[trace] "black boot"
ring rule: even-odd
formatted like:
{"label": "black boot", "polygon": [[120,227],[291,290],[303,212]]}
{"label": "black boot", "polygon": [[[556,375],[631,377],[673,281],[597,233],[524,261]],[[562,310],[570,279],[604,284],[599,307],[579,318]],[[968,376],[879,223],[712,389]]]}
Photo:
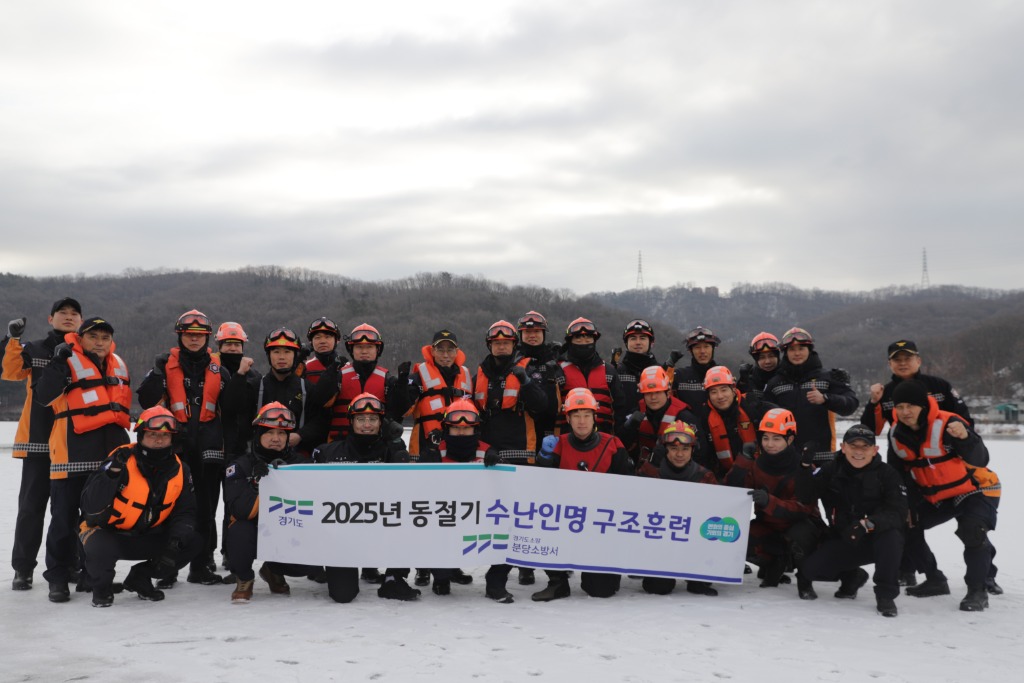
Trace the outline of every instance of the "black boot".
{"label": "black boot", "polygon": [[918,585],[917,584],[916,572],[912,571],[905,572],[900,572],[899,577],[899,585],[909,587]]}
{"label": "black boot", "polygon": [[987,592],[991,595],[1002,595],[1004,591],[995,580],[994,578],[988,578],[985,585]]}
{"label": "black boot", "polygon": [[982,611],[989,606],[988,599],[988,593],[984,584],[974,586],[969,586],[967,594],[960,603],[960,611]]}
{"label": "black boot", "polygon": [[98,588],[94,587],[92,594],[92,606],[102,608],[112,606],[114,599],[113,591],[109,588]]}
{"label": "black boot", "polygon": [[454,569],[450,581],[460,585],[467,585],[473,583],[473,578],[471,575],[467,574],[460,569]]}
{"label": "black boot", "polygon": [[124,590],[138,594],[139,599],[153,601],[160,601],[164,599],[165,595],[162,591],[153,587],[151,577],[144,564],[133,566],[129,572],[123,583]]}
{"label": "black boot", "polygon": [[380,584],[383,580],[383,576],[377,568],[363,568],[361,571],[360,578],[367,583],[376,584]]}
{"label": "black boot", "polygon": [[190,583],[205,585],[222,585],[223,581],[223,577],[210,570],[208,566],[204,564],[191,568],[187,576],[187,582]]}
{"label": "black boot", "polygon": [[389,576],[384,578],[383,582],[378,589],[377,593],[380,598],[404,601],[412,601],[417,599],[421,596],[421,591],[410,587],[406,581],[400,577],[391,577]]}
{"label": "black boot", "polygon": [[692,594],[710,596],[717,596],[718,592],[710,583],[701,581],[687,581],[686,591]]}
{"label": "black boot", "polygon": [[503,587],[487,587],[485,592],[486,597],[499,603],[504,604],[510,604],[514,602],[514,597]]}
{"label": "black boot", "polygon": [[906,588],[906,594],[915,597],[932,597],[950,594],[950,589],[946,577],[940,572],[936,575],[931,577],[927,577],[925,581],[915,586]]}
{"label": "black boot", "polygon": [[426,586],[430,584],[431,578],[429,569],[417,569],[414,581],[415,586]]}
{"label": "black boot", "polygon": [[447,579],[437,579],[433,581],[432,587],[432,591],[439,596],[449,595],[451,591],[451,581]]}
{"label": "black boot", "polygon": [[49,581],[48,584],[49,590],[48,595],[48,599],[50,602],[59,603],[68,602],[70,599],[70,589],[67,581]]}
{"label": "black boot", "polygon": [[839,589],[834,593],[834,597],[842,599],[855,599],[859,590],[868,581],[868,573],[862,568],[858,567],[857,569],[848,572],[844,572],[840,575],[841,581]]}
{"label": "black boot", "polygon": [[535,570],[531,568],[520,567],[518,571],[518,583],[521,585],[532,585],[536,582],[535,575]]}
{"label": "black boot", "polygon": [[801,600],[814,600],[818,597],[813,587],[812,581],[804,578],[798,574],[797,577],[797,583],[798,595]]}
{"label": "black boot", "polygon": [[12,584],[12,590],[19,591],[29,590],[32,588],[33,578],[32,572],[24,572],[16,571]]}
{"label": "black boot", "polygon": [[534,593],[530,598],[534,601],[545,602],[565,598],[570,595],[570,587],[568,581],[562,580],[550,580],[546,588]]}
{"label": "black boot", "polygon": [[897,617],[898,612],[896,605],[893,599],[889,598],[876,598],[876,605],[878,613],[885,617]]}

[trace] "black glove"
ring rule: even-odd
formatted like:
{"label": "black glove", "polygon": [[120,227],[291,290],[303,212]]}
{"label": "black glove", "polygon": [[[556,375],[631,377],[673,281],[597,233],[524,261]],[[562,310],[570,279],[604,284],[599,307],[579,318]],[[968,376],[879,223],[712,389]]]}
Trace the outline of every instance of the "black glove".
{"label": "black glove", "polygon": [[850,381],[850,375],[845,369],[837,368],[833,368],[830,372],[829,376],[831,381],[844,384],[849,385]]}
{"label": "black glove", "polygon": [[857,544],[867,533],[866,529],[858,520],[847,532],[843,537],[843,540],[851,544]]}
{"label": "black glove", "polygon": [[54,359],[65,362],[73,355],[73,352],[71,346],[65,342],[56,346],[54,350]]}
{"label": "black glove", "polygon": [[154,373],[160,375],[165,375],[166,371],[166,365],[169,359],[169,353],[164,352],[155,356],[154,363]]}
{"label": "black glove", "polygon": [[116,479],[120,477],[125,468],[131,453],[130,448],[124,447],[114,451],[110,462],[106,469],[106,474],[112,479]]}
{"label": "black glove", "polygon": [[556,375],[556,371],[559,366],[557,360],[550,360],[543,364],[540,369],[543,376],[546,381],[553,381]]}
{"label": "black glove", "polygon": [[512,367],[511,373],[520,383],[522,385],[526,384],[528,380],[526,371],[523,367],[517,364]]}
{"label": "black glove", "polygon": [[406,382],[411,370],[411,361],[404,361],[398,365],[398,378],[406,378],[405,380]]}
{"label": "black glove", "polygon": [[257,481],[263,477],[267,476],[269,473],[269,466],[265,461],[257,457],[254,461],[252,472],[252,478]]}
{"label": "black glove", "polygon": [[742,363],[739,367],[739,382],[745,386],[749,386],[753,369],[753,365],[749,363]]}
{"label": "black glove", "polygon": [[744,443],[741,452],[743,456],[751,460],[755,460],[756,456],[757,448],[756,444],[752,443]]}
{"label": "black glove", "polygon": [[25,330],[27,321],[25,317],[20,318],[9,321],[8,326],[8,333],[11,339],[20,339]]}
{"label": "black glove", "polygon": [[182,544],[180,539],[172,537],[168,541],[162,550],[159,556],[150,560],[150,572],[154,578],[159,580],[171,577],[176,573],[177,569],[176,565]]}
{"label": "black glove", "polygon": [[429,442],[436,446],[440,444],[443,434],[441,429],[435,429],[430,432],[426,435]]}
{"label": "black glove", "polygon": [[748,493],[752,498],[755,507],[762,508],[766,507],[768,505],[770,497],[767,488],[761,488],[748,491]]}
{"label": "black glove", "polygon": [[313,355],[313,351],[311,347],[306,345],[301,345],[299,349],[296,354],[298,363],[302,363],[312,355]]}
{"label": "black glove", "polygon": [[284,459],[276,458],[270,463],[270,467],[276,470],[277,469],[288,464]]}
{"label": "black glove", "polygon": [[487,450],[484,457],[484,465],[487,467],[492,467],[500,463],[500,455],[497,450],[492,448]]}
{"label": "black glove", "polygon": [[813,442],[806,442],[802,448],[801,453],[801,462],[804,467],[813,467],[814,463],[815,455],[817,452],[817,444]]}
{"label": "black glove", "polygon": [[404,433],[404,429],[401,423],[396,421],[389,421],[387,428],[387,436],[390,440],[395,441],[402,439]]}
{"label": "black glove", "polygon": [[625,426],[628,429],[633,430],[638,429],[645,418],[645,412],[638,410],[632,413],[627,419]]}
{"label": "black glove", "polygon": [[669,361],[672,366],[675,366],[684,356],[684,354],[678,350],[672,350],[669,357]]}

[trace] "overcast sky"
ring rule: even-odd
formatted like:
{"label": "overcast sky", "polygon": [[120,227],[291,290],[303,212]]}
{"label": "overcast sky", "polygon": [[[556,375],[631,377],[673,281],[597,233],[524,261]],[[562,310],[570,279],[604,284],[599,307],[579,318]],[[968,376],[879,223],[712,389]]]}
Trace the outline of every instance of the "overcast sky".
{"label": "overcast sky", "polygon": [[729,289],[734,283],[778,281],[830,290],[919,284],[923,248],[927,248],[930,283],[1019,289],[1024,209],[1024,3],[1008,1],[755,2],[656,0],[548,2],[511,0],[327,2],[4,2],[0,18],[0,271],[34,275],[118,273],[129,267],[225,270],[258,263],[298,266],[364,279],[394,279],[429,270],[481,275],[505,282],[587,291],[632,289],[640,250],[647,287],[689,282]]}

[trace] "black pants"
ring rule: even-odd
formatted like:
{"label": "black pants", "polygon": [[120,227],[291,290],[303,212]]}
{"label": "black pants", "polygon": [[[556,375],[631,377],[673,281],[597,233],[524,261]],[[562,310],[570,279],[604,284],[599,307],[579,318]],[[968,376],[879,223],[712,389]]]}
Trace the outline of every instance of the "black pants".
{"label": "black pants", "polygon": [[[326,567],[327,583],[329,596],[337,603],[350,603],[359,593],[360,573],[359,568],[339,567]],[[388,568],[384,573],[385,577],[392,576],[398,578],[406,579],[409,574],[409,569]]]}
{"label": "black pants", "polygon": [[875,567],[873,579],[877,598],[894,599],[900,594],[899,581],[900,563],[904,545],[904,537],[902,531],[894,529],[881,532],[867,534],[856,544],[848,543],[840,539],[829,539],[822,543],[817,550],[805,559],[800,568],[800,576],[809,580],[838,581],[842,573],[873,563]]}
{"label": "black pants", "polygon": [[[994,530],[996,525],[998,500],[979,493],[968,496],[955,505],[952,499],[935,504],[925,503],[918,508],[918,524],[922,530],[927,530],[953,519],[957,521],[956,535],[964,542],[963,555],[966,567],[965,581],[968,586],[983,586],[988,578],[996,576],[992,561],[997,551],[987,538],[987,531]],[[928,557],[931,553],[926,544],[922,548],[911,535],[907,540],[907,550],[916,566],[926,565],[925,572],[929,576],[938,571],[933,554],[928,564]]]}
{"label": "black pants", "polygon": [[217,532],[214,519],[219,498],[219,489],[223,475],[223,468],[219,464],[213,465],[203,462],[201,457],[195,456],[188,459],[190,469],[192,474],[196,503],[196,532],[201,536],[203,552],[198,553],[192,560],[190,564],[190,570],[201,570],[207,563],[207,558],[216,546]]}
{"label": "black pants", "polygon": [[[151,578],[146,561],[159,557],[166,547],[169,535],[158,528],[137,536],[104,528],[94,528],[81,533],[82,545],[85,563],[94,591],[108,592],[113,582],[116,562],[120,560],[136,560],[143,561],[133,567],[139,567],[147,578]],[[195,532],[182,539],[182,546],[176,556],[176,568],[181,569],[203,550],[201,537]]]}
{"label": "black pants", "polygon": [[[217,511],[221,498],[221,491],[224,478],[224,466],[220,463],[204,463],[203,467],[208,505],[208,513],[210,522],[207,549],[207,553],[203,553],[203,560],[207,554],[212,553],[217,549],[218,537]],[[197,488],[197,496],[201,495]]]}
{"label": "black pants", "polygon": [[[642,580],[642,589],[648,593],[660,595],[666,595],[674,591],[677,584],[675,579],[664,577],[647,577]],[[686,581],[687,585],[711,586],[710,582],[698,581]]]}
{"label": "black pants", "polygon": [[78,527],[80,520],[80,503],[81,495],[88,477],[87,473],[83,475],[73,476],[63,479],[54,479],[50,481],[50,504],[51,518],[46,537],[46,570],[43,575],[48,582],[57,581],[69,582],[71,568],[80,566],[78,551]]}
{"label": "black pants", "polygon": [[[615,574],[588,572],[581,572],[581,589],[590,596],[597,598],[608,598],[618,592],[621,582],[621,575]],[[568,582],[568,571],[552,570],[547,572],[551,582]]]}
{"label": "black pants", "polygon": [[15,571],[32,574],[37,564],[37,557],[42,543],[46,509],[50,496],[49,457],[36,455],[30,455],[22,460],[22,466],[14,540],[12,551],[12,566]]}
{"label": "black pants", "polygon": [[[257,520],[236,520],[228,527],[225,537],[225,544],[228,554],[229,567],[239,580],[245,581],[254,579],[255,575],[253,567],[256,558],[257,548],[258,527]],[[276,574],[287,576],[307,576],[317,569],[313,566],[288,563],[268,562],[269,568]],[[201,547],[206,548],[205,544]]]}

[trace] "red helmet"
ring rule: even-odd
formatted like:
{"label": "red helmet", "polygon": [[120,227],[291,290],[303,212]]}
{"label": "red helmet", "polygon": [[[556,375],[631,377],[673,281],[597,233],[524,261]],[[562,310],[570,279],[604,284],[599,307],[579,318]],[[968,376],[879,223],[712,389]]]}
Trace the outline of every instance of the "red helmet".
{"label": "red helmet", "polygon": [[576,336],[588,335],[594,338],[595,342],[601,337],[600,332],[598,332],[595,325],[591,320],[580,317],[571,322],[568,326],[566,331],[565,338],[567,342]]}
{"label": "red helmet", "polygon": [[385,415],[385,409],[381,400],[375,395],[369,392],[365,392],[358,395],[349,403],[348,410],[348,415],[364,414],[369,413],[381,416]]}
{"label": "red helmet", "polygon": [[540,313],[531,310],[518,319],[517,326],[518,332],[527,329],[539,329],[544,331],[548,330],[546,318]]}
{"label": "red helmet", "polygon": [[638,319],[628,322],[622,334],[623,342],[627,342],[629,337],[635,335],[644,335],[650,338],[652,343],[655,339],[653,327],[646,320]]}
{"label": "red helmet", "polygon": [[786,409],[780,408],[776,408],[766,412],[760,423],[758,430],[762,432],[778,434],[784,436],[796,435],[796,421],[792,412]]}
{"label": "red helmet", "polygon": [[480,416],[479,411],[476,405],[472,400],[465,398],[460,398],[453,401],[446,409],[443,420],[443,424],[447,426],[467,425],[475,427],[480,424]]}
{"label": "red helmet", "polygon": [[219,344],[228,341],[237,341],[245,344],[248,340],[246,333],[240,324],[236,322],[224,322],[218,328],[215,339]]}
{"label": "red helmet", "polygon": [[563,412],[568,415],[571,411],[586,409],[598,411],[598,403],[589,389],[583,388],[575,388],[570,391],[566,397],[563,407]]}
{"label": "red helmet", "polygon": [[704,342],[711,344],[713,347],[717,347],[721,342],[720,338],[709,329],[702,326],[697,326],[686,335],[686,343],[687,349],[692,349],[696,344]]}
{"label": "red helmet", "polygon": [[503,320],[499,320],[491,325],[487,331],[486,340],[489,347],[491,341],[506,339],[512,341],[514,345],[518,342],[518,336],[516,331],[510,322]]}
{"label": "red helmet", "polygon": [[383,351],[384,343],[379,331],[374,326],[364,323],[355,327],[345,338],[345,346],[350,356],[355,345],[360,344],[372,344],[377,346],[377,357],[379,358]]}
{"label": "red helmet", "polygon": [[736,386],[736,381],[731,372],[726,366],[714,366],[708,370],[705,376],[703,387],[707,390],[715,386],[724,385]]}
{"label": "red helmet", "polygon": [[813,347],[814,341],[812,335],[803,328],[792,327],[783,335],[780,346],[784,351],[793,344],[805,345]]}
{"label": "red helmet", "polygon": [[173,434],[178,432],[179,424],[177,420],[171,412],[166,408],[162,406],[154,406],[143,411],[136,422],[133,431],[137,432],[142,431],[165,432]]}
{"label": "red helmet", "polygon": [[296,429],[296,422],[295,415],[285,406],[278,402],[271,402],[261,408],[252,423],[253,427],[261,427],[269,430],[276,429],[288,431],[292,431]]}
{"label": "red helmet", "polygon": [[697,441],[697,436],[693,427],[688,423],[681,421],[676,421],[667,427],[659,439],[662,444],[668,444],[677,441],[684,444],[694,445]]}
{"label": "red helmet", "polygon": [[175,332],[179,334],[186,333],[199,333],[208,335],[212,334],[213,330],[212,324],[207,316],[196,309],[191,309],[179,317],[175,325]]}
{"label": "red helmet", "polygon": [[301,347],[297,336],[295,332],[289,328],[285,327],[279,327],[272,331],[265,337],[264,348],[268,353],[273,348],[284,348],[299,351]]}
{"label": "red helmet", "polygon": [[776,336],[768,332],[762,331],[751,340],[749,351],[750,355],[756,359],[759,355],[765,351],[774,351],[777,356],[779,352],[779,341]]}
{"label": "red helmet", "polygon": [[638,390],[641,394],[667,391],[671,390],[670,382],[666,371],[661,366],[651,366],[644,369],[641,373],[638,382]]}
{"label": "red helmet", "polygon": [[307,339],[311,342],[315,334],[320,333],[326,333],[332,336],[336,339],[340,339],[341,336],[340,331],[336,323],[328,318],[324,317],[320,317],[309,325],[307,332]]}

